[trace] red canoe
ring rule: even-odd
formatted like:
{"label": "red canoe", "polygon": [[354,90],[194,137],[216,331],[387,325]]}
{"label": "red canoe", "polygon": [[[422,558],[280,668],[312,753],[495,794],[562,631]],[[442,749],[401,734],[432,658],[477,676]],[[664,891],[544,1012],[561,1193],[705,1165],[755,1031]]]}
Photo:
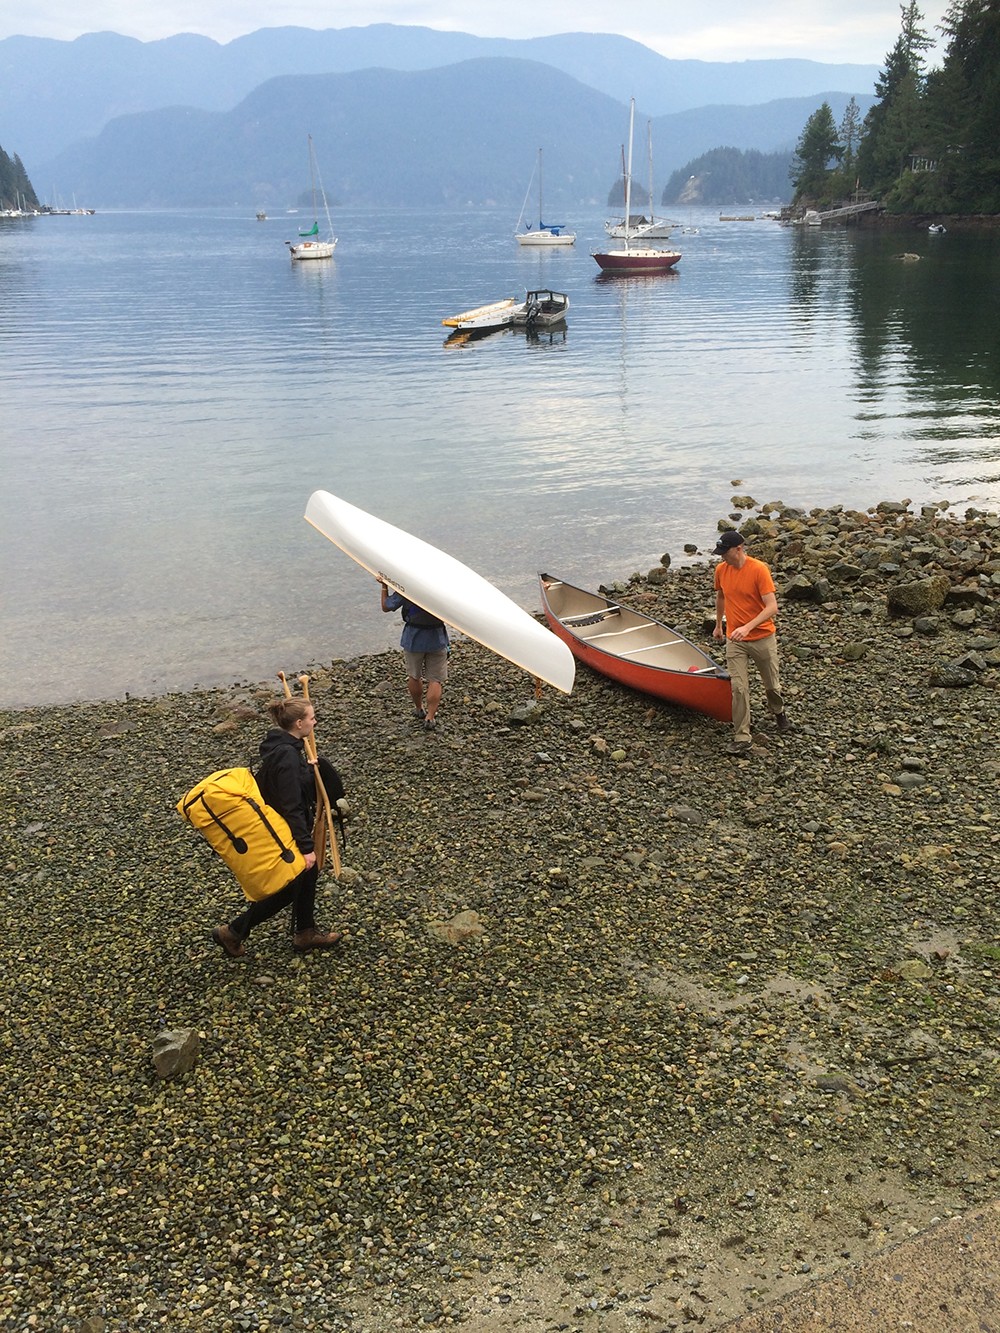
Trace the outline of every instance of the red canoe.
{"label": "red canoe", "polygon": [[727,723],[732,720],[731,677],[708,654],[670,627],[641,613],[542,573],[539,578],[543,611],[553,632],[567,644],[576,658],[597,672],[637,690],[704,713]]}

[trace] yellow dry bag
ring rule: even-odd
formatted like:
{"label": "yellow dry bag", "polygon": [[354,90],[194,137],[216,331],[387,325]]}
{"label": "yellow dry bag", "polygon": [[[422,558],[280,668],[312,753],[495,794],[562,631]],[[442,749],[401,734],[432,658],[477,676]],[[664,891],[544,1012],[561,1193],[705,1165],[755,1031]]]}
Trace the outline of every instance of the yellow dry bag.
{"label": "yellow dry bag", "polygon": [[237,878],[247,898],[254,901],[270,896],[285,887],[305,869],[305,859],[296,844],[285,818],[265,803],[251,771],[246,768],[234,768],[213,773],[188,791],[177,804],[178,811],[218,852]]}

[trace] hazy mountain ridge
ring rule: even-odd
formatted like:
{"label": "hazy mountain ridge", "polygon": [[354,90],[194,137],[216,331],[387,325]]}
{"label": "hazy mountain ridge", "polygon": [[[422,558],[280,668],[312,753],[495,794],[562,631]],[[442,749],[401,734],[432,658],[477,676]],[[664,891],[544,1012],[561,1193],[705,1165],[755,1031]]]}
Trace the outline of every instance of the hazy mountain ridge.
{"label": "hazy mountain ridge", "polygon": [[[508,206],[514,223],[540,146],[546,151],[545,200],[553,209],[604,203],[618,176],[622,142],[627,137],[627,110],[621,103],[543,65],[523,60],[483,59],[416,73],[382,70],[275,78],[259,86],[232,111],[216,112],[177,107],[117,118],[92,140],[85,140],[41,166],[40,180],[60,181],[60,191],[98,207],[156,207],[241,204],[278,208],[298,203],[307,184],[305,134],[312,133],[330,202],[362,206]],[[719,144],[765,151],[790,147],[822,96],[762,106],[709,108],[703,128],[694,112],[652,118],[656,177],[662,183],[682,163]],[[646,179],[645,113],[638,108],[635,178]],[[828,93],[825,100],[847,102],[848,96]]]}
{"label": "hazy mountain ridge", "polygon": [[474,59],[507,58],[537,61],[621,103],[633,94],[646,114],[656,117],[710,105],[752,105],[778,98],[809,97],[830,89],[862,95],[871,92],[879,69],[865,65],[829,65],[803,60],[708,62],[666,59],[639,43],[617,35],[572,33],[524,40],[485,38],[418,27],[385,24],[319,31],[292,27],[262,29],[224,44],[189,33],[147,43],[113,33],[89,33],[71,42],[19,36],[0,40],[0,140],[19,153],[31,173],[82,137],[96,135],[115,117],[180,106],[212,111],[231,111],[258,86],[278,76],[355,72],[379,68],[401,72],[427,71]]}

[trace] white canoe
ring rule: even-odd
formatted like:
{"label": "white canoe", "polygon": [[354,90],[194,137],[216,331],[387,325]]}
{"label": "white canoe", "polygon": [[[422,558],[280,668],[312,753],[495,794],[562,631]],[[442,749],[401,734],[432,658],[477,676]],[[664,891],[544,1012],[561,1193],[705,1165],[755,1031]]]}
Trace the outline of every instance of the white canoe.
{"label": "white canoe", "polygon": [[321,489],[310,496],[304,516],[307,521],[376,578],[454,628],[566,694],[572,692],[576,662],[569,648],[552,632],[485,579],[447,553]]}

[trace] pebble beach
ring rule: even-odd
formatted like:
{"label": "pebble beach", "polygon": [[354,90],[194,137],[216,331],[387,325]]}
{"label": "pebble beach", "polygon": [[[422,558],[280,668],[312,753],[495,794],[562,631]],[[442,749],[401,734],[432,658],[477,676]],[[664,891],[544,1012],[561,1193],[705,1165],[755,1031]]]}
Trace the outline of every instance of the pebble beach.
{"label": "pebble beach", "polygon": [[[244,961],[225,957],[209,933],[241,909],[237,882],[174,808],[186,789],[217,768],[254,764],[277,679],[197,692],[1,712],[4,802],[0,1060],[7,1108],[0,1143],[0,1329],[72,1333],[423,1328],[632,1331],[719,1329],[871,1254],[999,1197],[1000,936],[997,783],[1000,771],[1000,515],[884,500],[863,511],[811,509],[735,494],[718,527],[737,527],[775,575],[788,736],[770,730],[758,682],[751,755],[726,755],[730,727],[623,689],[579,667],[571,696],[543,688],[472,641],[456,641],[438,731],[426,734],[411,717],[400,654],[274,666],[309,678],[320,750],[342,770],[352,807],[340,879],[320,878],[319,924],[348,934],[331,954],[293,955],[286,913],[253,932]],[[651,569],[604,571],[604,589],[714,652],[711,559],[693,544]],[[166,1078],[152,1060],[156,1039],[180,1031],[189,1043],[185,1068]]]}

